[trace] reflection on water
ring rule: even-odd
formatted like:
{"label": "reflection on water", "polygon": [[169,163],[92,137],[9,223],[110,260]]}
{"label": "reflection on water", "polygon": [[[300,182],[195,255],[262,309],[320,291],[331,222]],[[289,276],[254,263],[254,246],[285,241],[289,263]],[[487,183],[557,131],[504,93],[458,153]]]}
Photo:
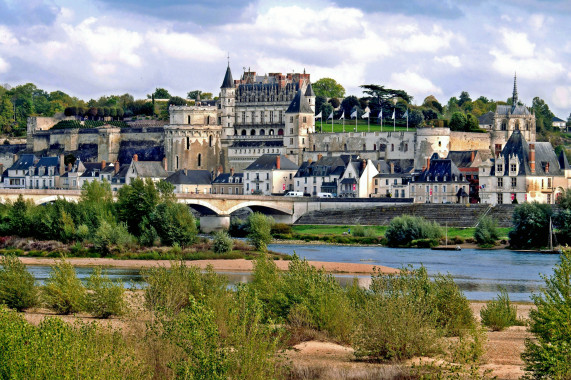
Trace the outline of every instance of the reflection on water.
{"label": "reflection on water", "polygon": [[[551,275],[554,265],[559,262],[559,256],[528,253],[521,253],[504,250],[479,250],[467,249],[460,251],[433,251],[429,249],[395,249],[380,247],[357,247],[318,245],[270,245],[269,250],[291,254],[295,253],[310,260],[336,262],[358,263],[389,266],[398,268],[408,265],[415,267],[426,266],[429,275],[434,276],[439,273],[451,275],[469,300],[488,300],[496,297],[501,288],[505,288],[513,301],[530,301],[532,292],[537,292],[544,282],[539,274]],[[112,280],[122,280],[126,287],[140,288],[144,285],[139,270],[123,268],[106,268],[106,273]],[[47,279],[52,269],[48,266],[28,266],[29,270],[41,284]],[[251,274],[242,272],[224,272],[232,285],[248,282],[251,278]],[[94,269],[87,267],[77,267],[76,270],[79,278],[85,281]],[[350,285],[356,276],[335,274],[335,276],[342,285]],[[369,287],[371,280],[369,275],[360,275],[356,277],[360,286]]]}

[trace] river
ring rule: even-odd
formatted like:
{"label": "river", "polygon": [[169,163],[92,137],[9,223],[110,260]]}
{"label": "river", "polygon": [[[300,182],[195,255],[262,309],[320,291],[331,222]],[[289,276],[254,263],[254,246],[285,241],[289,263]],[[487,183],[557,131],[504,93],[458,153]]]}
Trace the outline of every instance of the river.
{"label": "river", "polygon": [[[469,300],[488,300],[494,298],[502,287],[506,289],[512,301],[531,301],[531,292],[536,292],[544,284],[540,274],[551,275],[555,264],[559,263],[559,255],[551,255],[531,253],[522,253],[506,250],[486,250],[464,249],[460,251],[435,251],[428,249],[400,249],[372,246],[349,246],[273,244],[267,247],[273,251],[291,254],[295,253],[310,260],[322,261],[376,264],[399,268],[408,265],[415,267],[424,265],[431,276],[441,273],[450,274]],[[137,269],[109,268],[106,273],[114,280],[121,280],[129,286],[142,286],[142,279]],[[43,282],[49,277],[50,267],[40,266],[30,266],[29,269],[38,281]],[[251,276],[247,273],[224,273],[232,283],[248,281]],[[78,267],[77,272],[80,279],[86,279],[91,272],[92,268]],[[342,284],[352,281],[354,276],[344,275],[335,275]],[[357,276],[361,286],[369,286],[370,276]]]}

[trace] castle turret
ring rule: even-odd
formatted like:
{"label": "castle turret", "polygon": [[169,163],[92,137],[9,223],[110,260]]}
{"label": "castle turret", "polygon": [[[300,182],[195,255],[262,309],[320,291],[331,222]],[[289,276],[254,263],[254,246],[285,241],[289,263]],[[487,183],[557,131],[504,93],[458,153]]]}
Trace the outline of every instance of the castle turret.
{"label": "castle turret", "polygon": [[309,134],[315,133],[314,116],[314,111],[309,104],[308,100],[304,95],[300,89],[296,94],[285,113],[286,118],[285,123],[284,146],[286,150],[286,155],[300,166],[303,159],[303,153],[309,146]]}
{"label": "castle turret", "polygon": [[308,83],[305,93],[305,97],[307,100],[315,115],[315,104],[316,96],[312,88],[312,87],[311,83]]}
{"label": "castle turret", "polygon": [[228,65],[224,79],[221,88],[219,100],[220,104],[219,122],[222,127],[222,138],[226,138],[234,135],[234,117],[235,99],[236,89],[229,65]]}

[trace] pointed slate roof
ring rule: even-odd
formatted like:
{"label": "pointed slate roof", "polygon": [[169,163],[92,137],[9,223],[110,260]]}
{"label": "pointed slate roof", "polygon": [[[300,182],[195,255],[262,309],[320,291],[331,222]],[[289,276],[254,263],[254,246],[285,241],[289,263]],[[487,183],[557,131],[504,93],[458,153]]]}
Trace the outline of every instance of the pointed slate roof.
{"label": "pointed slate roof", "polygon": [[245,169],[246,171],[263,170],[276,170],[276,159],[279,155],[280,159],[280,170],[297,170],[298,166],[286,157],[284,155],[276,154],[264,154],[251,164]]}
{"label": "pointed slate roof", "polygon": [[561,169],[566,170],[571,170],[571,166],[570,166],[565,153],[564,151],[561,151],[559,156],[558,159],[560,166]]}
{"label": "pointed slate roof", "polygon": [[286,113],[307,113],[312,114],[314,113],[311,108],[305,97],[302,93],[301,90],[298,90],[295,96],[286,111]]}
{"label": "pointed slate roof", "polygon": [[226,72],[221,88],[233,88],[234,86],[234,82],[232,76],[230,67],[228,65]]}
{"label": "pointed slate roof", "polygon": [[310,82],[307,87],[305,92],[305,96],[310,96],[314,97],[316,96],[312,88],[312,86]]}

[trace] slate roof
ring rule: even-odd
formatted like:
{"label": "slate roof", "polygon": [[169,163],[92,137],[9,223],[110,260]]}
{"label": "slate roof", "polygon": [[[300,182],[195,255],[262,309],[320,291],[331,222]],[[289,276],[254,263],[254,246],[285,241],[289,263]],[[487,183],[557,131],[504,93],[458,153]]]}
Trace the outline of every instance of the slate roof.
{"label": "slate roof", "polygon": [[279,139],[281,140],[251,141],[236,141],[230,146],[236,148],[265,147],[282,147],[283,145],[283,139]]}
{"label": "slate roof", "polygon": [[463,181],[464,177],[457,167],[451,159],[440,159],[438,154],[434,153],[430,161],[430,168],[419,173],[416,182],[454,182]]}
{"label": "slate roof", "polygon": [[86,162],[82,164],[85,166],[85,170],[81,175],[81,177],[85,178],[94,177],[98,177],[102,170],[101,166],[101,162]]}
{"label": "slate roof", "polygon": [[184,170],[179,170],[167,177],[165,181],[169,182],[174,185],[190,184],[191,185],[207,185],[211,184],[211,173],[207,170],[186,170],[182,169]]}
{"label": "slate roof", "polygon": [[449,159],[451,159],[458,168],[470,168],[472,165],[472,153],[474,153],[474,158],[477,152],[476,150],[472,150],[470,151],[450,151],[447,157]]}
{"label": "slate roof", "polygon": [[133,165],[139,177],[148,178],[165,178],[169,176],[166,170],[165,170],[161,161],[134,161]]}
{"label": "slate roof", "polygon": [[566,155],[564,151],[561,151],[559,156],[558,159],[560,167],[563,170],[571,170],[571,166],[570,166]]}
{"label": "slate roof", "polygon": [[312,88],[311,83],[309,83],[307,87],[304,95],[307,96],[315,97],[316,96]]}
{"label": "slate roof", "polygon": [[345,170],[346,166],[349,161],[348,159],[348,155],[344,155],[347,160],[345,161],[343,157],[337,156],[326,156],[316,161],[310,163],[306,161],[301,166],[295,176],[296,177],[328,176],[330,175],[337,176],[341,176]]}
{"label": "slate roof", "polygon": [[[42,167],[53,167],[58,168],[59,164],[59,158],[57,157],[41,157],[38,162],[33,166],[32,171],[29,175],[39,175],[39,169]],[[55,172],[54,172],[54,174],[60,174]]]}
{"label": "slate roof", "polygon": [[12,166],[7,169],[10,170],[26,170],[33,166],[36,159],[36,156],[32,154],[24,154],[19,157],[19,158]]}
{"label": "slate roof", "polygon": [[272,154],[264,154],[247,167],[245,170],[253,171],[258,170],[276,170],[276,158],[280,155],[280,170],[297,170],[298,166],[286,157],[284,155]]}
{"label": "slate roof", "polygon": [[356,184],[357,182],[355,178],[345,178],[339,183],[344,184]]}
{"label": "slate roof", "polygon": [[479,125],[489,125],[493,124],[494,112],[490,111],[486,113],[485,113],[478,118],[478,121]]}
{"label": "slate roof", "polygon": [[312,114],[314,113],[311,108],[307,100],[300,90],[298,90],[295,96],[286,111],[286,113],[307,113]]}
{"label": "slate roof", "polygon": [[234,87],[234,83],[229,65],[228,65],[223,82],[221,88],[232,88]]}
{"label": "slate roof", "polygon": [[[549,142],[535,142],[535,174],[531,171],[529,159],[530,150],[529,145],[519,130],[515,130],[510,137],[501,153],[501,158],[504,162],[503,169],[505,175],[509,175],[509,158],[514,155],[517,156],[519,163],[519,170],[518,175],[545,175],[546,163],[549,163],[549,175],[561,175],[559,160],[555,154],[553,148]],[[496,166],[494,165],[491,170],[491,175],[494,175]]]}
{"label": "slate roof", "polygon": [[[230,173],[221,173],[216,177],[212,183],[221,184],[228,184],[243,183],[243,173],[234,173],[233,177]],[[232,178],[232,182],[230,182],[230,178]]]}
{"label": "slate roof", "polygon": [[497,114],[508,116],[509,115],[529,115],[531,114],[527,107],[522,105],[510,106],[512,105],[498,105],[496,111]]}
{"label": "slate roof", "polygon": [[555,116],[552,118],[552,122],[565,122],[565,120],[563,120]]}

